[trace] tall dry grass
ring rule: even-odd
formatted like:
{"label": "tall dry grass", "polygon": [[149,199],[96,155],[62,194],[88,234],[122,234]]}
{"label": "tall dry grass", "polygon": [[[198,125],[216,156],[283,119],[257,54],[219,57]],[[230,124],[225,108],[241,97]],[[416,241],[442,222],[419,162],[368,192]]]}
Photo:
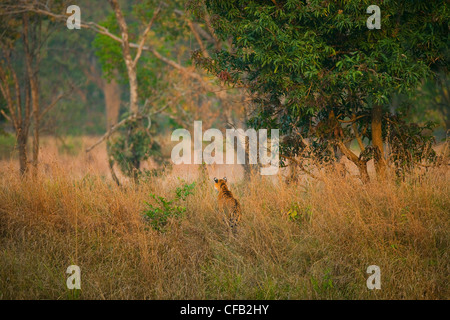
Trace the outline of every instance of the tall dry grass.
{"label": "tall dry grass", "polygon": [[[311,299],[449,299],[450,196],[449,170],[437,169],[422,176],[410,176],[404,181],[390,180],[363,185],[356,179],[327,174],[322,181],[311,181],[292,185],[255,176],[251,181],[231,181],[231,189],[242,204],[243,218],[236,235],[231,235],[218,209],[212,181],[198,179],[194,192],[181,204],[187,208],[184,217],[170,220],[166,232],[156,232],[141,217],[151,193],[173,199],[174,190],[184,183],[174,174],[167,174],[136,185],[118,186],[99,175],[89,174],[81,178],[72,176],[64,168],[53,165],[50,176],[43,174],[35,180],[19,178],[16,171],[0,170],[0,299]],[[73,264],[81,267],[81,291],[76,294],[66,288],[67,267]],[[366,285],[368,265],[378,265],[381,269],[381,290],[369,290]]]}

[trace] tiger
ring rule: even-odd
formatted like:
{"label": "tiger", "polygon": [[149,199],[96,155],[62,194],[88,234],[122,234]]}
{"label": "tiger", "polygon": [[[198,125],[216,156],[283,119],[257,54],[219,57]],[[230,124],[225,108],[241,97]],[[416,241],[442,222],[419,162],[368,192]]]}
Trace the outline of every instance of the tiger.
{"label": "tiger", "polygon": [[223,179],[214,178],[214,188],[219,192],[218,197],[219,208],[224,211],[226,215],[229,220],[229,224],[233,232],[236,230],[237,226],[241,219],[241,209],[239,201],[235,199],[233,195],[227,186],[227,180],[225,176]]}

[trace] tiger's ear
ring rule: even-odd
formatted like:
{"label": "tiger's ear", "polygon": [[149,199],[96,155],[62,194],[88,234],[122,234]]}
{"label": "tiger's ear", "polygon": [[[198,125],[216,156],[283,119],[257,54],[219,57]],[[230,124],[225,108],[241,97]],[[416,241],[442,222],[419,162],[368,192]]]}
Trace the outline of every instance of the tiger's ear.
{"label": "tiger's ear", "polygon": [[227,182],[227,178],[225,177],[222,179],[226,182]]}
{"label": "tiger's ear", "polygon": [[215,176],[214,178],[214,182],[217,183],[218,181],[218,180]]}

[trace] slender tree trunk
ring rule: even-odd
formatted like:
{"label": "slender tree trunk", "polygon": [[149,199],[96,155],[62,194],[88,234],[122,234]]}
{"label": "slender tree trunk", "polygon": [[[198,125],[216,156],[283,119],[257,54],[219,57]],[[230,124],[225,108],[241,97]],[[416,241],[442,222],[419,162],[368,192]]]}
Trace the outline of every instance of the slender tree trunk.
{"label": "slender tree trunk", "polygon": [[450,117],[446,116],[445,119],[446,133],[448,134],[450,131]]}
{"label": "slender tree trunk", "polygon": [[115,175],[114,166],[114,158],[110,155],[109,144],[107,144],[107,147],[108,163],[111,175],[114,181],[115,181],[118,186],[120,186],[120,182],[116,174]]}
{"label": "slender tree trunk", "polygon": [[[138,113],[138,87],[137,80],[136,71],[134,67],[127,67],[128,71],[129,80],[130,86],[130,110],[132,114],[137,115]],[[130,64],[126,61],[127,66]]]}
{"label": "slender tree trunk", "polygon": [[[28,169],[28,149],[27,151],[29,132],[29,128],[31,120],[30,117],[30,103],[31,105],[30,96],[30,88],[28,78],[28,74],[26,71],[25,76],[26,81],[25,88],[25,111],[24,116],[20,124],[20,128],[18,128],[17,137],[19,151],[19,155],[20,173],[22,177],[27,173]],[[22,112],[21,104],[20,106],[19,112]]]}
{"label": "slender tree trunk", "polygon": [[[250,151],[249,138],[245,138],[245,163],[243,164],[244,172],[244,178],[246,181],[250,181],[250,180],[255,174],[255,173],[258,169],[258,164],[250,164]],[[257,152],[257,160],[259,160],[259,152]]]}
{"label": "slender tree trunk", "polygon": [[113,125],[117,124],[119,117],[120,106],[121,102],[120,97],[120,87],[114,79],[109,82],[104,79],[102,87],[104,93],[106,109],[107,127],[108,131]]}
{"label": "slender tree trunk", "polygon": [[122,45],[123,56],[126,66],[129,80],[130,92],[130,112],[135,115],[139,114],[138,113],[138,86],[136,70],[136,66],[130,52],[129,38],[128,29],[126,22],[118,3],[117,0],[109,0],[110,3],[115,13],[117,21],[119,25],[121,31]]}
{"label": "slender tree trunk", "polygon": [[[137,116],[139,112],[138,103],[138,85],[136,69],[136,64],[138,57],[136,57],[136,61],[132,58],[130,50],[128,27],[117,0],[108,0],[115,13],[116,19],[119,25],[121,31],[122,45],[122,52],[124,60],[126,65],[129,82],[130,92],[130,101],[129,110],[132,115]],[[139,171],[139,163],[138,166],[134,163],[134,168]],[[113,179],[118,183],[118,178],[113,176]],[[133,176],[136,181],[136,173],[134,171]],[[129,126],[129,131],[133,127]],[[131,152],[135,155],[134,151]]]}
{"label": "slender tree trunk", "polygon": [[289,169],[289,174],[286,180],[287,183],[290,184],[298,184],[299,170],[298,164],[293,161],[290,160],[289,163],[288,167]]}
{"label": "slender tree trunk", "polygon": [[[23,106],[21,97],[22,92],[18,78],[9,58],[10,52],[8,48],[2,47],[1,49],[5,51],[5,61],[0,62],[0,92],[5,100],[9,115],[3,114],[8,121],[10,121],[14,129],[19,153],[20,175],[24,176],[28,170],[27,142],[30,123],[30,98],[28,73],[25,67],[25,87],[24,91],[25,103]],[[14,99],[11,91],[11,87],[14,87],[15,91]]]}
{"label": "slender tree trunk", "polygon": [[28,169],[27,148],[27,146],[28,134],[23,131],[25,130],[19,129],[18,133],[17,134],[17,139],[19,155],[20,172],[21,176],[25,175]]}
{"label": "slender tree trunk", "polygon": [[40,114],[39,99],[39,93],[38,82],[36,76],[37,71],[33,66],[33,59],[32,54],[30,51],[30,47],[28,31],[28,24],[29,22],[27,14],[23,14],[23,19],[24,26],[23,33],[23,37],[25,53],[26,66],[30,88],[31,96],[32,114],[34,122],[33,135],[33,150],[32,159],[33,171],[33,175],[37,174],[38,165],[39,145]]}
{"label": "slender tree trunk", "polygon": [[40,123],[39,100],[38,89],[37,84],[34,80],[30,80],[31,94],[33,109],[33,117],[34,121],[33,134],[33,150],[32,159],[33,171],[33,175],[37,174],[38,167],[39,145],[39,139],[40,139],[39,135]]}
{"label": "slender tree trunk", "polygon": [[[250,180],[258,169],[258,164],[250,164],[250,144],[249,146],[250,139],[246,137],[244,141],[245,158],[245,163],[243,164],[244,172],[244,178],[246,181],[250,181]],[[246,129],[244,130],[248,130],[247,124],[248,122],[247,111],[244,105],[244,119],[241,123],[241,127]],[[259,163],[259,153],[257,150],[257,163]]]}
{"label": "slender tree trunk", "polygon": [[384,153],[382,133],[382,105],[375,105],[372,110],[372,121],[371,125],[372,133],[372,143],[375,148],[374,159],[376,172],[379,179],[384,179],[386,174],[386,162],[384,158]]}
{"label": "slender tree trunk", "polygon": [[356,164],[360,173],[360,176],[363,183],[367,183],[370,181],[370,177],[368,173],[367,164],[366,162],[362,162],[362,161]]}

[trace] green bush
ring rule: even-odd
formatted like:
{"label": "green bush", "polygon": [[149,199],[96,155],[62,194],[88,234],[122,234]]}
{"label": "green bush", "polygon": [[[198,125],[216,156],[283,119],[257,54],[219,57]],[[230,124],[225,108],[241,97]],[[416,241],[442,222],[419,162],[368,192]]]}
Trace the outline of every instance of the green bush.
{"label": "green bush", "polygon": [[181,218],[186,210],[186,206],[175,205],[181,201],[186,201],[186,197],[194,193],[192,191],[195,186],[195,182],[189,184],[185,184],[181,187],[178,187],[175,192],[175,199],[169,200],[161,196],[156,196],[154,193],[149,195],[156,201],[156,205],[151,204],[145,201],[146,206],[147,205],[148,209],[143,212],[144,217],[150,224],[153,229],[162,232],[164,232],[169,219],[170,218]]}

